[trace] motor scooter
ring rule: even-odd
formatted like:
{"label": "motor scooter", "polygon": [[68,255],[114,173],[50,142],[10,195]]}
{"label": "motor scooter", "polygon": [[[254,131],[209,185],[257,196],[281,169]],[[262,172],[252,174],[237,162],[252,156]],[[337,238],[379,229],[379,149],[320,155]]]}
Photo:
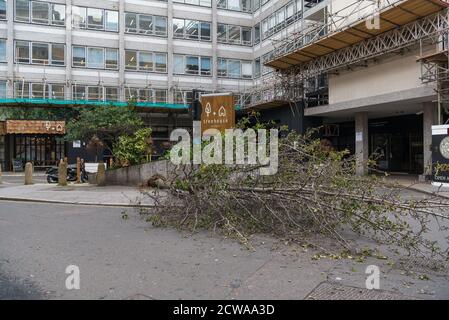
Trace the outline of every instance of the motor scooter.
{"label": "motor scooter", "polygon": [[[58,183],[59,179],[58,174],[58,167],[52,167],[48,169],[47,169],[46,173],[47,177],[47,182],[50,183]],[[76,165],[69,165],[67,168],[67,181],[72,182],[76,182],[77,175],[76,172]],[[81,182],[84,183],[88,181],[88,176],[83,166],[81,168]]]}

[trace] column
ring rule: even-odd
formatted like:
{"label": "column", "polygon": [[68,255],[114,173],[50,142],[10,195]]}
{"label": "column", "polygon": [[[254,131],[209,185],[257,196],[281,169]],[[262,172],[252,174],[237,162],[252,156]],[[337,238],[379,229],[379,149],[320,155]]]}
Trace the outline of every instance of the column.
{"label": "column", "polygon": [[174,102],[173,78],[173,0],[168,0],[167,3],[167,87],[168,89],[167,102],[172,103]]}
{"label": "column", "polygon": [[125,0],[119,0],[119,81],[118,79],[119,92],[118,101],[125,101],[125,71]]}
{"label": "column", "polygon": [[212,82],[213,89],[216,93],[217,90],[218,84],[217,78],[218,62],[217,54],[218,50],[217,39],[217,28],[218,16],[217,1],[212,1],[212,13],[211,30],[212,50],[213,54],[212,59],[212,77],[213,84]]}
{"label": "column", "polygon": [[14,76],[15,78],[14,71],[14,1],[6,1],[7,25],[7,35],[6,46],[7,68],[7,78],[6,97],[11,99],[14,95]]}
{"label": "column", "polygon": [[424,102],[423,105],[423,167],[423,176],[420,177],[420,179],[425,180],[426,176],[430,176],[432,173],[432,166],[431,168],[432,160],[432,125],[437,125],[438,121],[438,104],[433,102]]}
{"label": "column", "polygon": [[368,131],[368,114],[365,112],[355,114],[355,135],[356,142],[355,140],[356,164],[356,174],[360,176],[368,173],[367,167],[367,163],[369,159]]}
{"label": "column", "polygon": [[70,100],[73,98],[72,91],[72,33],[72,0],[66,0],[66,17],[65,21],[66,25],[66,46],[65,50],[66,50],[65,54],[66,74],[65,73],[66,80],[65,100]]}

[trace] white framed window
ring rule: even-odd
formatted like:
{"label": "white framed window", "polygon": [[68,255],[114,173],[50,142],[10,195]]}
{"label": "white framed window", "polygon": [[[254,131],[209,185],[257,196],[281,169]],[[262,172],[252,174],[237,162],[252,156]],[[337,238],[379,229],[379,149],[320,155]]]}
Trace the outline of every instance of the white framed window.
{"label": "white framed window", "polygon": [[65,85],[60,83],[50,83],[34,82],[36,83],[25,81],[15,81],[14,84],[14,97],[17,98],[47,99],[56,99],[63,100],[65,97]]}
{"label": "white framed window", "polygon": [[44,65],[65,66],[65,44],[55,44],[40,42],[15,41],[15,54],[14,59],[15,63],[38,64]]}
{"label": "white framed window", "polygon": [[167,72],[167,53],[158,53],[146,51],[125,50],[125,70],[136,71],[159,72]]}
{"label": "white framed window", "polygon": [[118,70],[118,49],[110,48],[95,47],[73,46],[72,49],[72,67],[83,67],[95,69],[105,69]]}
{"label": "white framed window", "polygon": [[119,18],[118,11],[108,10],[96,8],[84,7],[76,6],[72,6],[72,21],[74,29],[75,28],[111,31],[118,32]]}
{"label": "white framed window", "polygon": [[[49,25],[61,26],[65,26],[65,5],[40,1],[16,0],[14,8],[14,17],[15,21]],[[0,19],[1,17],[1,8],[0,10]],[[0,3],[0,9],[1,7],[1,1]]]}
{"label": "white framed window", "polygon": [[253,79],[253,65],[252,61],[247,61],[232,59],[218,58],[218,62],[217,73],[219,77],[237,78],[244,79]]}
{"label": "white framed window", "polygon": [[211,57],[202,56],[182,55],[174,54],[174,59],[173,74],[182,74],[201,75],[210,76],[212,73],[211,64],[212,66],[212,61]]}
{"label": "white framed window", "polygon": [[167,36],[167,17],[143,14],[130,13],[126,12],[125,15],[125,33],[137,33],[139,34],[150,35]]}
{"label": "white framed window", "polygon": [[196,40],[209,41],[211,40],[211,25],[209,22],[205,22],[193,20],[187,20],[174,18],[173,21],[173,32],[175,38]]}

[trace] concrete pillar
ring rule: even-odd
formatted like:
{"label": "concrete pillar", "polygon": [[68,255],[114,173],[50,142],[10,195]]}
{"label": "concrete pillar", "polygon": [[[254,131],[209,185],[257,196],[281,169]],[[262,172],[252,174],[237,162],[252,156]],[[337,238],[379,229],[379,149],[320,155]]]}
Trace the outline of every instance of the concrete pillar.
{"label": "concrete pillar", "polygon": [[368,115],[365,111],[361,113],[355,113],[355,139],[356,167],[356,174],[360,176],[364,175],[368,173],[367,167],[367,163],[369,159],[368,129]]}
{"label": "concrete pillar", "polygon": [[126,88],[125,81],[126,83],[125,76],[125,0],[119,0],[119,76],[118,83],[119,87],[118,98],[119,101],[125,101],[125,92]]}
{"label": "concrete pillar", "polygon": [[173,0],[168,0],[167,3],[167,86],[168,90],[167,95],[167,103],[174,103],[174,94],[173,85],[174,87],[173,78],[173,55],[174,51],[173,44]]}
{"label": "concrete pillar", "polygon": [[6,24],[7,28],[6,33],[6,46],[7,68],[7,78],[8,78],[6,90],[6,98],[13,98],[14,94],[14,81],[15,77],[14,68],[14,38],[15,34],[14,29],[14,5],[15,1],[6,1],[6,8],[7,20]]}
{"label": "concrete pillar", "polygon": [[432,173],[432,166],[431,168],[432,160],[432,125],[438,125],[438,104],[433,102],[424,102],[423,105],[423,167],[423,174],[420,178],[425,180],[426,176],[430,176]]}
{"label": "concrete pillar", "polygon": [[212,15],[211,28],[212,50],[213,54],[214,52],[212,59],[212,84],[214,92],[216,92],[218,88],[218,80],[217,73],[218,63],[217,54],[218,50],[217,35],[218,12],[217,5],[217,1],[212,1]]}
{"label": "concrete pillar", "polygon": [[65,62],[65,67],[66,71],[65,73],[66,81],[65,100],[72,100],[72,0],[66,0],[66,17],[65,21],[66,27],[66,35]]}

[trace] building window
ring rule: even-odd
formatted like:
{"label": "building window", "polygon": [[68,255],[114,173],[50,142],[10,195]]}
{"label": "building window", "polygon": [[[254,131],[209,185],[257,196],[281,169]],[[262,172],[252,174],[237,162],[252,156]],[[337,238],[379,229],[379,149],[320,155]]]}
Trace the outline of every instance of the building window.
{"label": "building window", "polygon": [[51,60],[53,65],[64,65],[65,63],[65,45],[63,44],[52,44],[51,47]]}
{"label": "building window", "polygon": [[29,10],[30,1],[26,0],[16,0],[15,3],[15,20],[21,22],[29,22],[30,14],[30,8]]}
{"label": "building window", "polygon": [[225,9],[229,10],[247,12],[251,12],[251,0],[217,0],[217,8],[221,9]]}
{"label": "building window", "polygon": [[105,87],[105,100],[108,101],[118,101],[118,88],[114,87]]}
{"label": "building window", "polygon": [[149,15],[140,14],[132,13],[125,13],[125,32],[130,33],[135,33],[147,35],[167,36],[167,21],[166,17]]}
{"label": "building window", "polygon": [[112,31],[118,31],[118,21],[119,23],[118,12],[116,11],[112,11],[106,10],[105,13],[105,30]]}
{"label": "building window", "polygon": [[32,43],[32,59],[31,63],[34,64],[45,64],[45,65],[49,64],[49,48],[48,44],[44,43]]}
{"label": "building window", "polygon": [[114,11],[95,8],[89,8],[74,6],[72,6],[72,22],[74,27],[83,29],[102,30],[118,32],[118,11]]}
{"label": "building window", "polygon": [[37,83],[33,83],[22,81],[14,82],[14,97],[17,98],[47,99],[56,99],[63,100],[65,97],[65,88],[64,84],[51,84]]}
{"label": "building window", "polygon": [[160,72],[167,72],[167,53],[158,53],[142,51],[125,50],[125,69],[135,71]]}
{"label": "building window", "polygon": [[254,78],[256,78],[260,77],[261,73],[261,63],[260,58],[256,58],[258,59],[255,59],[254,64]]}
{"label": "building window", "polygon": [[138,102],[150,102],[154,103],[156,102],[163,103],[167,102],[167,90],[163,89],[138,88],[133,88],[129,87],[125,89],[125,100],[129,101],[130,100],[134,100]]}
{"label": "building window", "polygon": [[55,4],[51,4],[51,14],[52,24],[57,25],[61,25],[61,26],[65,25],[65,5]]}
{"label": "building window", "polygon": [[210,41],[211,39],[211,25],[209,22],[205,22],[193,20],[173,19],[173,26],[174,38],[189,39],[197,40]]}
{"label": "building window", "polygon": [[260,23],[257,23],[254,27],[254,44],[256,44],[260,43]]}
{"label": "building window", "polygon": [[211,7],[211,0],[173,0],[173,2],[178,3],[182,3],[187,4],[200,6]]}
{"label": "building window", "polygon": [[105,49],[105,68],[108,69],[118,69],[118,50],[114,49]]}
{"label": "building window", "polygon": [[219,42],[231,44],[245,45],[252,46],[252,31],[250,27],[244,27],[233,25],[228,25],[219,23],[217,26],[217,32],[218,34],[217,39]]}
{"label": "building window", "polygon": [[0,81],[0,98],[6,98],[6,90],[7,92],[6,85],[7,85],[6,81]]}
{"label": "building window", "polygon": [[52,65],[61,66],[65,65],[65,44],[53,44],[37,42],[17,41],[15,43],[15,63],[26,63],[46,65]]}
{"label": "building window", "polygon": [[77,67],[84,67],[96,69],[107,69],[118,70],[118,50],[110,48],[90,47],[77,46],[73,46],[72,51],[72,66]]}
{"label": "building window", "polygon": [[6,18],[6,0],[0,0],[0,20],[5,20]]}
{"label": "building window", "polygon": [[285,28],[302,17],[302,6],[301,1],[296,1],[296,3],[292,1],[285,6],[278,10],[262,21],[262,35],[264,39],[265,39]]}
{"label": "building window", "polygon": [[0,39],[0,62],[6,62],[6,40],[4,39]]}
{"label": "building window", "polygon": [[49,3],[39,2],[31,2],[32,12],[32,22],[35,23],[48,24],[49,18]]}
{"label": "building window", "polygon": [[119,91],[117,87],[107,87],[92,85],[94,86],[76,85],[72,85],[72,99],[76,100],[99,101],[118,101],[118,93]]}
{"label": "building window", "polygon": [[65,25],[65,5],[59,4],[54,4],[46,2],[35,1],[21,0],[15,0],[15,20],[19,22],[24,22],[40,24],[63,26]]}
{"label": "building window", "polygon": [[[174,92],[174,102],[180,104],[190,104],[192,103],[194,99],[193,92],[190,90],[178,90]],[[195,99],[199,99],[201,95],[202,94],[211,93],[207,91],[197,91],[195,97]]]}
{"label": "building window", "polygon": [[104,62],[104,49],[102,48],[89,48],[91,47],[87,48],[87,67],[90,68],[103,68],[105,67]]}
{"label": "building window", "polygon": [[103,14],[103,10],[101,9],[91,8],[87,8],[87,28],[90,29],[99,29],[99,30],[103,29],[104,25]]}
{"label": "building window", "polygon": [[248,79],[253,79],[253,71],[252,62],[248,61],[244,61],[231,59],[227,59],[219,58],[218,61],[218,76],[221,77],[235,78]]}
{"label": "building window", "polygon": [[211,75],[211,58],[202,56],[174,55],[174,68],[173,72],[176,74],[182,74],[203,75],[207,75],[207,76]]}

